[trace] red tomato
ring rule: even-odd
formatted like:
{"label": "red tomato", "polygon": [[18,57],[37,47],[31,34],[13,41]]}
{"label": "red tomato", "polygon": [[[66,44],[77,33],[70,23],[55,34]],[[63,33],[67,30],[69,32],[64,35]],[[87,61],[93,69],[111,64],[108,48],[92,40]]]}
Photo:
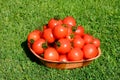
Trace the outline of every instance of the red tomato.
{"label": "red tomato", "polygon": [[76,21],[72,16],[68,16],[63,19],[63,24],[65,24],[69,26],[76,26]]}
{"label": "red tomato", "polygon": [[71,43],[73,40],[75,35],[73,34],[69,34],[71,35],[66,36],[66,40],[67,38]]}
{"label": "red tomato", "polygon": [[43,45],[45,42],[45,40],[43,39],[39,39],[37,40],[33,43],[32,48],[35,53],[39,55],[43,53],[44,51]]}
{"label": "red tomato", "polygon": [[73,47],[80,48],[82,48],[84,46],[85,42],[81,37],[77,37],[73,39]]}
{"label": "red tomato", "polygon": [[81,50],[78,48],[74,48],[68,53],[67,57],[69,61],[78,61],[83,60],[83,54],[82,50]]}
{"label": "red tomato", "polygon": [[53,18],[49,20],[48,25],[49,28],[53,29],[55,26],[63,24],[62,20],[59,19],[59,20]]}
{"label": "red tomato", "polygon": [[57,50],[59,54],[65,54],[69,52],[71,48],[71,44],[69,40],[67,39],[59,39],[56,43],[56,50]]}
{"label": "red tomato", "polygon": [[81,38],[81,36],[79,35],[74,35],[74,38]]}
{"label": "red tomato", "polygon": [[76,35],[78,35],[83,36],[84,32],[84,28],[82,26],[78,26],[74,33]]}
{"label": "red tomato", "polygon": [[83,38],[86,44],[94,42],[93,41],[93,36],[92,36],[88,34],[84,34]]}
{"label": "red tomato", "polygon": [[98,50],[95,46],[94,44],[87,44],[83,47],[84,57],[86,59],[88,59],[96,57],[98,54]]}
{"label": "red tomato", "polygon": [[32,44],[33,42],[39,39],[40,39],[42,32],[39,30],[35,30],[33,31],[28,34],[27,41]]}
{"label": "red tomato", "polygon": [[67,61],[67,56],[65,55],[60,55],[59,57],[59,61],[62,62],[67,62],[68,60]]}
{"label": "red tomato", "polygon": [[96,38],[93,40],[93,44],[97,47],[100,47],[100,40]]}
{"label": "red tomato", "polygon": [[63,38],[67,36],[68,30],[68,28],[62,25],[56,25],[58,26],[54,27],[53,32],[54,37],[57,39]]}
{"label": "red tomato", "polygon": [[50,28],[48,28],[43,31],[43,36],[45,40],[49,43],[53,43],[55,40],[54,35],[53,37],[52,29]]}
{"label": "red tomato", "polygon": [[46,49],[44,53],[44,59],[55,61],[58,61],[59,59],[59,55],[55,48],[51,47],[50,47]]}
{"label": "red tomato", "polygon": [[74,35],[72,31],[72,28],[68,27],[68,32],[66,37],[69,41],[70,39],[70,42],[72,42],[74,37]]}

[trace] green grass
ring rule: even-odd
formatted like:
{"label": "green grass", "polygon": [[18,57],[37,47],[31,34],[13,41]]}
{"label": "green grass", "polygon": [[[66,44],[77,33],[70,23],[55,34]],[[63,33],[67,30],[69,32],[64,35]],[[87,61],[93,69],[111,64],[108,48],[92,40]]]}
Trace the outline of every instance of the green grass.
{"label": "green grass", "polygon": [[[0,80],[119,80],[120,78],[120,1],[118,0],[0,0]],[[101,57],[94,61],[88,66],[80,69],[79,68],[71,70],[61,70],[53,69],[46,67],[42,64],[39,61],[39,60],[34,57],[28,49],[25,41],[29,32],[44,24],[48,22],[49,19],[55,16],[55,15],[59,15],[62,19],[66,16],[69,15],[73,16],[77,21],[77,24],[80,24],[84,26],[87,33],[89,33],[93,35],[101,40],[101,47],[102,53]]]}

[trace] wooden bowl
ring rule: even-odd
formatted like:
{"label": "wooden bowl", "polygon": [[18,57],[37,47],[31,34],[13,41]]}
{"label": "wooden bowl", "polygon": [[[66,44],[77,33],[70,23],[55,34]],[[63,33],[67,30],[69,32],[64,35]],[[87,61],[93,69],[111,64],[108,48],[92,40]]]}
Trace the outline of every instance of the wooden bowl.
{"label": "wooden bowl", "polygon": [[63,62],[53,61],[47,60],[36,54],[31,48],[30,44],[28,42],[28,46],[31,52],[38,58],[39,58],[40,61],[46,66],[51,68],[62,69],[69,69],[80,68],[86,66],[91,63],[91,62],[99,57],[100,57],[101,53],[100,47],[99,49],[98,47],[99,53],[95,58],[94,58],[81,61],[73,61]]}

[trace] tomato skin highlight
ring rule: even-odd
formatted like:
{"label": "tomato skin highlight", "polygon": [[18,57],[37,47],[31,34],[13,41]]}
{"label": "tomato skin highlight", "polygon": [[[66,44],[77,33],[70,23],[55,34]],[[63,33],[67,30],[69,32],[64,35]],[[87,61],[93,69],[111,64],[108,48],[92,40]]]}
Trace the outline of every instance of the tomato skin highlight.
{"label": "tomato skin highlight", "polygon": [[76,21],[72,16],[68,16],[63,19],[63,24],[65,24],[69,26],[69,27],[74,26],[76,26]]}
{"label": "tomato skin highlight", "polygon": [[86,59],[88,59],[96,57],[98,54],[98,48],[95,48],[97,47],[93,44],[87,44],[83,47],[84,57]]}
{"label": "tomato skin highlight", "polygon": [[42,32],[39,30],[34,30],[28,34],[27,41],[31,44],[35,43],[33,42],[35,41],[39,39],[40,39]]}
{"label": "tomato skin highlight", "polygon": [[67,54],[71,49],[71,44],[69,40],[64,38],[60,39],[59,39],[56,44],[56,46],[55,46],[57,51],[58,51],[59,54]]}
{"label": "tomato skin highlight", "polygon": [[67,36],[68,30],[68,28],[62,25],[57,25],[59,26],[54,27],[53,32],[54,37],[57,39],[63,38]]}
{"label": "tomato skin highlight", "polygon": [[86,44],[94,42],[93,41],[93,36],[92,36],[89,34],[84,34],[83,38]]}
{"label": "tomato skin highlight", "polygon": [[45,40],[49,43],[53,43],[55,40],[54,35],[53,37],[52,29],[50,28],[48,28],[43,31],[43,36]]}
{"label": "tomato skin highlight", "polygon": [[43,53],[44,52],[44,48],[42,46],[43,43],[45,43],[45,40],[43,39],[39,39],[37,40],[33,43],[32,48],[35,53],[39,55]]}
{"label": "tomato skin highlight", "polygon": [[81,37],[77,37],[73,39],[73,47],[78,48],[83,48],[83,47],[85,43],[85,42]]}
{"label": "tomato skin highlight", "polygon": [[57,20],[53,18],[51,18],[48,23],[48,27],[52,29],[56,26],[59,25],[63,24],[62,20],[58,19],[60,20]]}
{"label": "tomato skin highlight", "polygon": [[59,61],[62,62],[67,62],[68,60],[66,55],[60,55],[59,57]]}
{"label": "tomato skin highlight", "polygon": [[44,53],[44,59],[50,60],[53,61],[58,61],[59,59],[59,55],[55,48],[51,47],[50,47],[46,49]]}
{"label": "tomato skin highlight", "polygon": [[84,34],[84,28],[82,26],[78,26],[75,32],[73,33],[76,35],[83,36]]}
{"label": "tomato skin highlight", "polygon": [[83,60],[83,53],[81,49],[77,48],[73,48],[68,54],[67,57],[69,61],[78,61]]}
{"label": "tomato skin highlight", "polygon": [[100,47],[100,40],[96,38],[93,40],[93,44],[97,47]]}

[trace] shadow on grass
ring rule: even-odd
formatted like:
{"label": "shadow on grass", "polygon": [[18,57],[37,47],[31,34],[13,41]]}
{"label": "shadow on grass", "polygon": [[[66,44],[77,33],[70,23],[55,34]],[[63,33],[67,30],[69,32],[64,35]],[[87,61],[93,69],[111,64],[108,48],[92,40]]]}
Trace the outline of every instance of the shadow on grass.
{"label": "shadow on grass", "polygon": [[22,47],[24,51],[27,56],[28,58],[29,56],[29,58],[32,62],[36,62],[36,63],[41,65],[42,64],[38,58],[30,51],[27,44],[27,40],[21,43],[21,47]]}

